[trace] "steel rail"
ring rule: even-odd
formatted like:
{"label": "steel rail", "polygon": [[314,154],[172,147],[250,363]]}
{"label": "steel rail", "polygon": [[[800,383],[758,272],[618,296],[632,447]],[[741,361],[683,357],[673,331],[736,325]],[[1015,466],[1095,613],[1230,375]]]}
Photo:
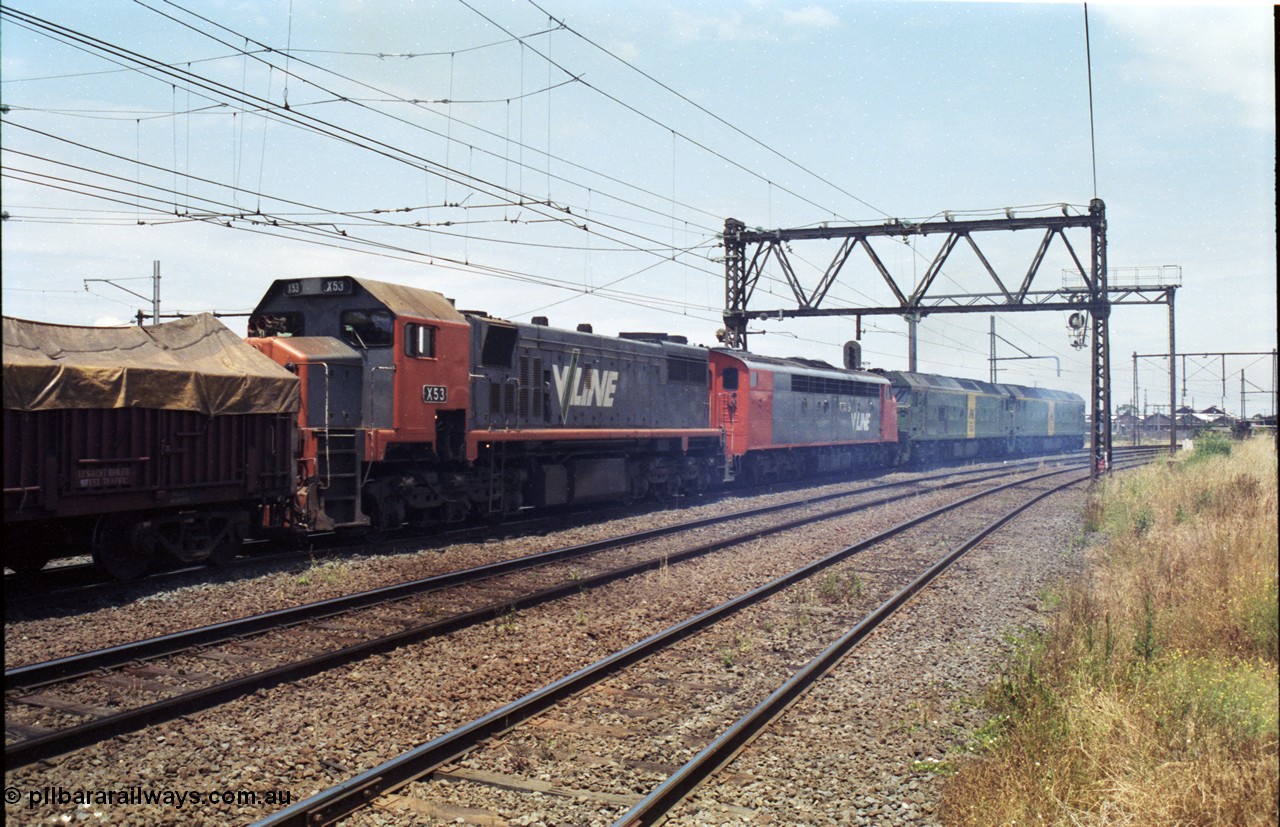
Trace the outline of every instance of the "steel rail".
{"label": "steel rail", "polygon": [[731,761],[773,721],[779,717],[817,681],[837,665],[851,649],[966,553],[1017,516],[1049,496],[1090,479],[1087,475],[1043,491],[999,517],[941,558],[901,590],[889,598],[798,671],[768,697],[726,730],[614,823],[613,827],[640,827],[659,823],[708,778]]}
{"label": "steel rail", "polygon": [[604,658],[458,728],[300,802],[254,823],[251,827],[309,827],[332,823],[366,805],[373,799],[421,778],[491,738],[537,715],[556,704],[612,676],[618,672],[834,564],[908,530],[977,500],[1030,483],[1075,471],[1071,468],[1051,471],[981,491],[912,518],[797,569]]}
{"label": "steel rail", "polygon": [[[304,561],[319,555],[328,558],[342,555],[356,549],[370,553],[382,553],[382,546],[420,539],[434,546],[482,538],[493,531],[493,526],[469,526],[422,536],[396,537],[381,541],[364,543],[354,547],[341,545],[324,546],[309,552],[282,551],[261,553],[245,553],[226,565],[214,567],[201,563],[159,570],[132,581],[105,581],[91,563],[49,567],[33,573],[4,575],[4,595],[6,615],[16,608],[40,609],[53,601],[83,601],[141,587],[159,589],[193,576],[217,583],[214,573],[232,572],[250,567]],[[504,531],[539,530],[564,518],[562,514],[523,520],[505,521],[501,524]],[[1016,459],[1015,464],[1031,464],[1042,459],[1062,461],[1066,454]],[[745,491],[719,492],[725,496],[746,493]],[[617,509],[621,516],[629,515],[628,509]],[[601,512],[597,507],[589,512],[598,517]],[[1150,450],[1150,446],[1140,446],[1137,451]],[[257,540],[255,544],[265,544],[270,542]],[[885,473],[897,469],[879,469]],[[1132,452],[1133,448],[1116,449]],[[323,533],[311,538],[323,537]]]}
{"label": "steel rail", "polygon": [[[699,519],[512,559],[277,610],[5,670],[4,692],[33,688],[119,666],[168,656],[191,649],[333,616],[441,589],[667,536],[684,531],[810,505],[858,494],[919,484],[961,475],[978,476],[993,469],[986,468],[944,472],[911,480],[879,484],[832,494]],[[1062,461],[1069,462],[1084,461],[1074,457]]]}
{"label": "steel rail", "polygon": [[[231,701],[255,691],[306,678],[381,653],[493,619],[560,598],[571,596],[629,577],[823,519],[831,519],[914,496],[918,492],[908,492],[791,520],[780,524],[750,531],[556,586],[264,670],[197,689],[52,732],[4,745],[6,771]],[[704,518],[680,525],[681,530],[721,521],[759,515],[905,484],[890,483],[879,486],[739,512],[727,517]],[[958,480],[929,490],[965,486],[1008,475],[1006,470],[980,477]],[[618,543],[619,537],[545,553],[598,551],[598,544]],[[94,673],[104,667],[99,663],[93,669],[36,683],[22,683],[24,689]],[[627,537],[647,539],[672,533],[672,526],[635,533]],[[446,580],[491,567],[478,567],[425,580]],[[254,631],[272,631],[297,625],[301,620]],[[119,658],[123,646],[101,651]],[[504,569],[527,558],[493,564]],[[207,629],[223,629],[234,620]],[[214,642],[243,637],[240,633]],[[314,606],[327,606],[334,601],[322,601]],[[134,657],[123,660],[124,664],[137,662]],[[152,639],[163,642],[174,636]],[[336,613],[328,612],[318,617],[329,617]]]}

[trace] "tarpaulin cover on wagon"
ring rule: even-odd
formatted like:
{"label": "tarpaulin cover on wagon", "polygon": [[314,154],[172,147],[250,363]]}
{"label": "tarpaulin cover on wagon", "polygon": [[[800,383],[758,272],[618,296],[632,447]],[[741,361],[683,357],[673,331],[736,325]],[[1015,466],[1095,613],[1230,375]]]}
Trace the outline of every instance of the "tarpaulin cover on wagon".
{"label": "tarpaulin cover on wagon", "polygon": [[68,409],[154,408],[195,411],[207,415],[287,413],[298,411],[300,395],[298,378],[246,343],[210,314],[202,314],[151,327],[98,328],[50,324],[3,317],[3,408],[24,411]]}

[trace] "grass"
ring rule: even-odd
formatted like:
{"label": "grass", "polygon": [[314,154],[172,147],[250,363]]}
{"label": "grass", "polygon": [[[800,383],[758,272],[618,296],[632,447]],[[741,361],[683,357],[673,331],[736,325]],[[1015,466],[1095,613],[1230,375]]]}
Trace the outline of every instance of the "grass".
{"label": "grass", "polygon": [[819,579],[816,587],[818,596],[821,601],[828,604],[847,604],[855,601],[863,595],[865,587],[861,578],[855,573],[841,574],[837,572],[827,571]]}
{"label": "grass", "polygon": [[349,561],[329,561],[322,563],[316,563],[313,558],[311,566],[296,577],[297,584],[302,586],[323,585],[337,585],[347,580],[351,574],[351,567]]}
{"label": "grass", "polygon": [[1088,574],[1060,590],[1055,617],[1046,632],[1022,635],[985,703],[993,715],[969,745],[977,760],[964,761],[943,792],[942,821],[948,824],[1238,824],[1277,824],[1280,775],[1277,758],[1277,546],[1277,477],[1275,443],[1267,437],[1240,444],[1210,437],[1180,460],[1113,477],[1100,486],[1086,512],[1087,528],[1106,537],[1088,551]]}

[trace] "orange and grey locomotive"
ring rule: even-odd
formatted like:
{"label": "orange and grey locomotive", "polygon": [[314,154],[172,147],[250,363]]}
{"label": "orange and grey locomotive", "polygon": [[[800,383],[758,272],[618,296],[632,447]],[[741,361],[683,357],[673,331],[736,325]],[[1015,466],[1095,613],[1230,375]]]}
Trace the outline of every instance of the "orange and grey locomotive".
{"label": "orange and grey locomotive", "polygon": [[437,292],[348,277],[275,281],[250,318],[250,343],[302,379],[303,403],[300,414],[303,524],[314,529],[368,526],[380,530],[454,522],[470,517],[509,514],[527,508],[700,491],[724,477],[720,431],[708,425],[707,351],[659,337],[617,338],[500,320],[479,312],[461,312]]}

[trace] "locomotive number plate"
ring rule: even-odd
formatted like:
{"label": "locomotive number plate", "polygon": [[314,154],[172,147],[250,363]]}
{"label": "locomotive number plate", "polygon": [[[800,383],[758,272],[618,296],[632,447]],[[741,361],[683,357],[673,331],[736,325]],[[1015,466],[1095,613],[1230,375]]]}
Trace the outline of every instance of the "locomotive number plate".
{"label": "locomotive number plate", "polygon": [[424,403],[431,404],[442,404],[446,403],[448,394],[447,387],[443,386],[424,385],[422,395]]}
{"label": "locomotive number plate", "polygon": [[315,278],[294,280],[285,283],[284,294],[288,297],[318,295],[349,295],[353,293],[353,282],[348,278]]}

